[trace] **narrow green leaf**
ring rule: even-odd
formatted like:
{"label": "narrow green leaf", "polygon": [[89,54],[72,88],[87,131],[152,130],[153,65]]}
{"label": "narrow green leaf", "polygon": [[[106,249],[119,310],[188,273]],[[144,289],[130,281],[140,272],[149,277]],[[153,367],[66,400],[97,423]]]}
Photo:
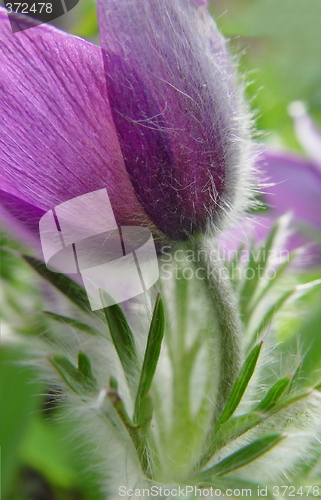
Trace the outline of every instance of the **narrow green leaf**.
{"label": "narrow green leaf", "polygon": [[67,297],[81,309],[88,313],[92,313],[87,296],[85,290],[74,281],[65,275],[61,273],[56,273],[49,271],[46,265],[41,261],[33,257],[22,255],[23,259],[43,278],[48,281],[56,288]]}
{"label": "narrow green leaf", "polygon": [[217,428],[216,432],[213,434],[211,442],[205,453],[200,459],[197,464],[195,470],[201,470],[213,455],[231,441],[239,437],[262,421],[262,415],[257,412],[252,412],[246,414],[231,418]]}
{"label": "narrow green leaf", "polygon": [[269,233],[267,238],[264,244],[260,248],[261,252],[258,262],[260,265],[262,270],[264,271],[269,261],[269,254],[272,249],[277,245],[277,241],[279,237],[283,233],[289,222],[289,218],[288,214],[286,214],[279,218],[273,226]]}
{"label": "narrow green leaf", "polygon": [[320,380],[321,358],[320,354],[321,350],[321,337],[320,333],[321,317],[321,310],[319,301],[316,301],[315,305],[309,309],[309,316],[302,323],[299,329],[289,342],[287,340],[287,348],[292,349],[292,348],[297,349],[297,345],[299,342],[300,349],[304,354],[302,360],[302,364],[300,374],[300,387],[305,386],[309,386],[317,384]]}
{"label": "narrow green leaf", "polygon": [[237,438],[252,428],[268,419],[269,417],[307,397],[313,392],[313,389],[308,389],[287,398],[271,407],[271,408],[263,413],[254,411],[247,414],[232,418],[216,428],[215,432],[212,437],[211,443],[196,465],[195,470],[201,470],[215,453],[230,441]]}
{"label": "narrow green leaf", "polygon": [[251,346],[256,342],[263,330],[267,328],[273,317],[277,311],[281,309],[284,304],[295,292],[296,291],[292,289],[288,291],[287,291],[272,305],[256,330],[253,338],[249,345]]}
{"label": "narrow green leaf", "polygon": [[261,349],[262,345],[262,341],[261,343],[255,346],[250,353],[246,359],[235,382],[233,386],[229,397],[225,407],[216,425],[214,432],[219,426],[229,419],[236,409],[242,398],[250,380],[254,372]]}
{"label": "narrow green leaf", "polygon": [[255,346],[247,357],[241,368],[238,376],[233,386],[229,397],[221,415],[216,424],[212,433],[209,437],[209,443],[210,443],[200,459],[197,466],[199,468],[206,464],[213,454],[213,447],[215,450],[215,445],[216,435],[220,427],[232,416],[239,404],[244,394],[250,380],[254,372],[261,349],[262,345],[262,342]]}
{"label": "narrow green leaf", "polygon": [[109,328],[112,339],[125,373],[129,385],[132,389],[133,378],[133,374],[137,369],[137,356],[135,343],[133,334],[125,316],[121,308],[117,303],[103,309]]}
{"label": "narrow green leaf", "polygon": [[[251,270],[251,279],[246,280],[242,293],[241,299],[242,305],[242,313],[243,323],[247,325],[254,311],[258,305],[271,288],[273,286],[277,283],[297,254],[297,251],[292,252],[289,258],[278,267],[274,279],[268,281],[263,289],[261,289],[261,285],[262,281],[259,276],[264,276],[269,260],[270,253],[275,246],[280,234],[283,232],[288,223],[288,215],[284,215],[286,216],[279,218],[270,231],[266,241],[259,248],[251,247],[251,256],[248,266]],[[264,279],[262,283],[266,283]]]}
{"label": "narrow green leaf", "polygon": [[248,323],[251,316],[259,304],[271,289],[271,288],[277,284],[279,280],[285,273],[289,266],[298,254],[299,252],[298,250],[294,250],[289,256],[287,260],[280,265],[276,271],[274,278],[268,281],[267,285],[262,289],[258,297],[256,298],[254,303],[250,305],[248,312],[246,314],[246,323]]}
{"label": "narrow green leaf", "polygon": [[269,410],[268,415],[272,415],[299,401],[310,395],[313,391],[313,389],[307,389],[302,391],[301,391],[285,399],[278,403]]}
{"label": "narrow green leaf", "polygon": [[[262,251],[262,247],[256,249],[254,245],[254,241],[252,240],[250,248],[250,257],[249,261],[245,270],[245,276],[250,276],[251,279],[245,279],[242,289],[240,291],[240,310],[242,318],[245,315],[247,306],[251,300],[258,284],[259,278],[257,256]],[[248,270],[252,271],[249,274]]]}
{"label": "narrow green leaf", "polygon": [[245,243],[242,243],[238,248],[234,257],[231,261],[227,261],[227,268],[228,268],[231,280],[235,283],[233,284],[236,285],[239,279],[239,275],[237,280],[236,278],[235,280],[234,271],[237,266],[238,266],[240,259],[242,253],[245,248]]}
{"label": "narrow green leaf", "polygon": [[240,449],[215,465],[199,474],[198,478],[206,480],[216,476],[222,476],[230,472],[240,468],[260,457],[279,443],[285,436],[280,433],[274,433],[258,439],[246,446]]}
{"label": "narrow green leaf", "polygon": [[83,351],[79,351],[78,356],[78,370],[79,372],[84,378],[87,382],[91,382],[93,385],[97,387],[97,382],[92,372],[91,363],[89,357]]}
{"label": "narrow green leaf", "polygon": [[231,418],[224,423],[225,424],[220,425],[215,435],[215,439],[213,440],[214,448],[213,454],[224,446],[230,441],[240,436],[259,423],[262,419],[262,415],[258,412],[254,411],[246,414]]}
{"label": "narrow green leaf", "polygon": [[287,392],[287,394],[290,394],[294,386],[297,382],[299,379],[300,371],[301,373],[302,361],[297,368],[291,379]]}
{"label": "narrow green leaf", "polygon": [[313,389],[302,391],[293,396],[287,398],[271,407],[271,408],[263,413],[256,411],[230,419],[217,428],[216,432],[212,435],[212,440],[210,445],[197,464],[194,470],[201,470],[204,466],[215,453],[230,441],[237,438],[252,428],[263,422],[271,416],[283,410],[289,406],[309,396],[313,390]]}
{"label": "narrow green leaf", "polygon": [[320,382],[314,387],[315,389],[316,390],[320,392],[321,392],[321,382]]}
{"label": "narrow green leaf", "polygon": [[251,270],[250,279],[246,279],[241,294],[241,311],[244,323],[245,322],[246,324],[249,317],[249,309],[251,308],[252,302],[256,294],[256,290],[258,287],[260,281],[260,277],[265,271],[268,261],[269,254],[275,244],[275,242],[280,231],[284,225],[283,219],[281,217],[272,228],[264,244],[256,248],[253,240],[250,250],[250,259],[247,268]]}
{"label": "narrow green leaf", "polygon": [[92,335],[98,336],[102,336],[101,332],[97,329],[87,324],[74,319],[47,311],[43,311],[42,314],[43,314],[47,317],[56,321],[63,324],[71,326],[71,327]]}
{"label": "narrow green leaf", "polygon": [[262,400],[254,409],[254,411],[261,411],[265,412],[271,409],[278,401],[290,383],[291,377],[284,377],[277,381],[268,391]]}
{"label": "narrow green leaf", "polygon": [[69,359],[62,355],[57,355],[49,356],[49,360],[68,386],[76,393],[81,395],[91,393],[97,393],[98,390],[97,383],[92,373],[89,357],[84,353],[80,352],[78,355],[78,361],[79,365],[77,370],[69,360]]}
{"label": "narrow green leaf", "polygon": [[49,356],[49,360],[54,367],[61,376],[66,383],[75,393],[79,394],[83,393],[83,389],[80,376],[78,370],[74,366],[65,356],[61,355],[56,355],[54,356]]}
{"label": "narrow green leaf", "polygon": [[163,302],[160,294],[158,294],[155,305],[152,319],[149,331],[140,380],[135,403],[134,419],[134,423],[140,425],[142,414],[142,410],[143,400],[150,389],[157,365],[160,353],[164,332],[164,311]]}
{"label": "narrow green leaf", "polygon": [[[260,263],[264,270],[265,269],[268,262],[269,251],[270,252],[274,246],[279,232],[283,230],[284,224],[284,220],[281,218],[277,220],[277,221],[271,229],[265,242],[261,247],[262,252],[261,251],[261,256],[259,260],[259,265]],[[287,220],[287,215],[286,218]]]}

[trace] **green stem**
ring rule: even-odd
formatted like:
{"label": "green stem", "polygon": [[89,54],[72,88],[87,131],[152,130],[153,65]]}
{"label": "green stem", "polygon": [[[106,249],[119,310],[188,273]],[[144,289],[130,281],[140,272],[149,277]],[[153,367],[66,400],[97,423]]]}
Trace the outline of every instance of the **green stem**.
{"label": "green stem", "polygon": [[148,479],[152,479],[153,475],[151,469],[151,463],[146,436],[141,434],[138,428],[132,422],[128,415],[124,406],[123,402],[116,391],[111,391],[107,394],[123,424],[127,430],[134,445],[141,465],[142,470]]}
{"label": "green stem", "polygon": [[213,244],[211,246],[204,236],[199,236],[186,242],[194,253],[194,257],[193,261],[195,266],[199,270],[198,274],[205,286],[210,301],[214,311],[219,331],[221,355],[221,359],[218,390],[218,395],[214,412],[212,425],[216,425],[215,424],[226,403],[232,387],[240,368],[241,360],[241,336],[242,326],[236,300],[235,293],[231,284],[228,272],[222,261],[218,251]]}

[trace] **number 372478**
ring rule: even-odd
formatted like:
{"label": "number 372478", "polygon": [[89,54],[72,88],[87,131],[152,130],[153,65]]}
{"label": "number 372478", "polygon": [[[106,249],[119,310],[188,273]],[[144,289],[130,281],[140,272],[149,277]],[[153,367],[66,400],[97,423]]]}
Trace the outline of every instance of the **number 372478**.
{"label": "number 372478", "polygon": [[282,497],[280,496],[286,497],[309,496],[320,497],[321,489],[320,487],[316,485],[317,486],[302,486],[298,488],[299,487],[291,486],[274,486],[273,489],[273,496],[275,496]]}
{"label": "number 372478", "polygon": [[44,13],[51,14],[53,9],[52,3],[34,3],[30,5],[26,3],[11,3],[5,2],[5,6],[8,13],[14,12],[16,13],[29,14]]}

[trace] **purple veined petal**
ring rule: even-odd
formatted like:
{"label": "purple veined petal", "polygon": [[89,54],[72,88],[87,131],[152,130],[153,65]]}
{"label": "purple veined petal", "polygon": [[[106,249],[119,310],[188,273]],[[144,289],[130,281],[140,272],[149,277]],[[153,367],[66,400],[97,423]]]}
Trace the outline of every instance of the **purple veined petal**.
{"label": "purple veined petal", "polygon": [[321,171],[321,130],[307,112],[306,108],[302,102],[298,101],[291,103],[289,107],[289,113],[294,122],[296,134],[299,141],[308,154],[310,159],[314,161]]}
{"label": "purple veined petal", "polygon": [[206,10],[199,7],[194,0],[122,0],[98,0],[98,10],[101,44],[103,48],[108,92],[114,120],[127,169],[137,196],[146,212],[157,226],[172,239],[179,239],[206,226],[207,219],[212,215],[217,224],[224,210],[234,203],[238,186],[241,193],[247,171],[239,171],[245,157],[250,162],[243,140],[247,135],[245,121],[239,118],[240,108],[235,89],[234,73],[231,68],[224,41]]}
{"label": "purple veined petal", "polygon": [[117,223],[131,225],[149,222],[133,191],[122,157],[109,106],[101,52],[100,48],[46,25],[13,34],[4,8],[0,8],[0,112],[2,120],[0,142],[0,188],[5,192],[3,203],[8,211],[35,228],[37,217],[58,204],[80,195],[107,187]]}

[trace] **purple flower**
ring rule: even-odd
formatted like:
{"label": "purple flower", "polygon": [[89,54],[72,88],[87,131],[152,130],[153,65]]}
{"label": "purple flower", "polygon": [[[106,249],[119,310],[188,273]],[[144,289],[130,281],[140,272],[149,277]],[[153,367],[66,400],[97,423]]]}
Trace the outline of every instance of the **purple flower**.
{"label": "purple flower", "polygon": [[125,168],[110,110],[106,89],[101,50],[95,46],[45,25],[18,33],[12,34],[5,9],[0,9],[0,111],[2,119],[0,142],[0,176],[1,202],[13,215],[37,231],[40,217],[49,209],[65,200],[108,186],[108,191],[118,224],[148,223],[148,219],[136,198]]}
{"label": "purple flower", "polygon": [[[2,203],[9,212],[35,230],[42,214],[57,204],[77,196],[106,187],[119,225],[147,225],[173,239],[183,239],[193,232],[206,229],[209,220],[217,227],[232,207],[236,213],[245,204],[252,162],[249,137],[249,123],[225,46],[225,42],[209,15],[205,0],[99,0],[98,5],[99,23],[102,49],[45,25],[13,34],[4,9],[0,10],[0,111],[3,122],[1,133],[0,159],[1,165],[0,184]],[[23,19],[16,22],[29,23]]]}
{"label": "purple flower", "polygon": [[269,179],[274,185],[265,188],[264,199],[269,208],[269,215],[275,215],[276,217],[288,211],[292,213],[298,227],[309,226],[313,228],[321,230],[321,170],[312,162],[293,154],[287,153],[274,153],[271,152],[263,154],[259,164],[267,173]]}
{"label": "purple flower", "polygon": [[[296,242],[304,243],[308,241],[306,237],[321,241],[321,131],[306,111],[302,103],[297,102],[290,104],[289,111],[294,121],[297,138],[307,153],[308,159],[293,153],[279,153],[270,151],[263,154],[257,166],[266,172],[267,180],[271,185],[265,189],[264,200],[269,208],[269,217],[275,218],[284,213],[291,212],[293,216],[293,228],[297,231]],[[305,238],[298,236],[298,234],[305,235]]]}
{"label": "purple flower", "polygon": [[262,182],[267,184],[262,193],[262,198],[268,209],[260,215],[252,218],[252,231],[239,229],[235,229],[224,235],[221,241],[222,247],[228,251],[235,250],[241,241],[250,233],[254,232],[258,242],[264,241],[272,226],[279,217],[287,212],[293,217],[290,226],[291,234],[283,244],[290,250],[306,244],[305,259],[301,256],[302,264],[313,264],[321,262],[321,132],[319,128],[308,114],[302,103],[296,102],[290,105],[289,112],[293,119],[297,137],[307,154],[307,158],[293,152],[280,152],[267,149],[261,153],[256,164],[257,170],[262,172]]}

